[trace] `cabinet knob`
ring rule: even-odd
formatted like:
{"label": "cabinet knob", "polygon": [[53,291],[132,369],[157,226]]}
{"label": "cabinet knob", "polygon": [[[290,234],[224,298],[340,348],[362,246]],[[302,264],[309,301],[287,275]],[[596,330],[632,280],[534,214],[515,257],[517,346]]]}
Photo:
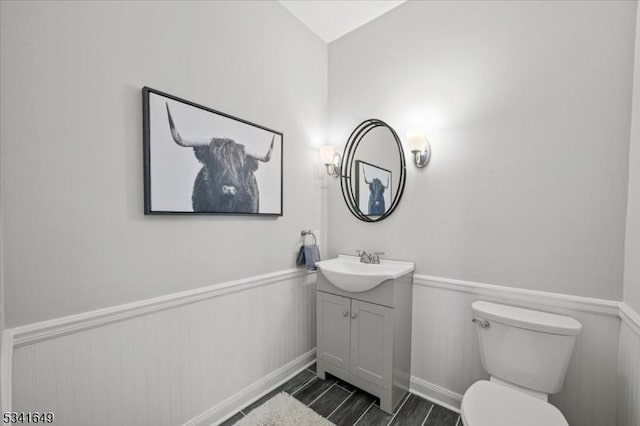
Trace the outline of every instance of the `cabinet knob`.
{"label": "cabinet knob", "polygon": [[350,312],[346,311],[344,313],[343,311],[343,316],[346,317],[350,314],[348,313]]}
{"label": "cabinet knob", "polygon": [[355,314],[354,312],[351,316],[351,319],[355,319],[357,316],[356,312]]}

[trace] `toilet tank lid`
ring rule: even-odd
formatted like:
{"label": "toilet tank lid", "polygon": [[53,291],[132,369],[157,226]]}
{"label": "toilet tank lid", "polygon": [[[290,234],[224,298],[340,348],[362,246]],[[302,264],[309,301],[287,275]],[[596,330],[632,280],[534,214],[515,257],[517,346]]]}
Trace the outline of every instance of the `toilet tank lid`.
{"label": "toilet tank lid", "polygon": [[484,301],[474,301],[471,306],[474,313],[488,320],[492,320],[500,323],[520,328],[561,335],[576,335],[580,333],[582,327],[580,322],[570,317],[517,307]]}

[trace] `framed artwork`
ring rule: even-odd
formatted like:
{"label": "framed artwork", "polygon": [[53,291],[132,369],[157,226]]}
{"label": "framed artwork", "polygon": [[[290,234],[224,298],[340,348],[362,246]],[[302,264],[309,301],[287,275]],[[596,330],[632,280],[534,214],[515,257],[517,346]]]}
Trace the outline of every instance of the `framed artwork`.
{"label": "framed artwork", "polygon": [[283,216],[283,134],[279,132],[145,86],[142,90],[143,101],[144,183],[144,214],[206,214]]}
{"label": "framed artwork", "polygon": [[356,160],[356,202],[361,212],[368,216],[380,216],[384,214],[391,205],[392,195],[392,175],[391,171],[385,169],[361,160]]}

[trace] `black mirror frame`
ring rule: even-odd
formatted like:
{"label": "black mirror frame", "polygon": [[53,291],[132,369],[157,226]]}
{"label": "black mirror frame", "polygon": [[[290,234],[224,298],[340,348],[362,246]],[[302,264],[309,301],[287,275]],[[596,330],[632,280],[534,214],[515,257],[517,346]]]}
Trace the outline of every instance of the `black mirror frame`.
{"label": "black mirror frame", "polygon": [[[362,221],[369,222],[377,222],[385,219],[395,210],[404,192],[406,177],[406,163],[404,153],[400,139],[394,129],[383,121],[376,119],[368,119],[359,124],[351,134],[345,147],[343,154],[343,160],[341,178],[341,189],[344,200],[350,212],[357,218]],[[394,197],[390,206],[384,214],[373,219],[363,214],[358,207],[355,198],[354,186],[351,180],[351,172],[357,148],[365,135],[370,131],[378,127],[386,127],[390,131],[394,138],[397,146],[400,159],[400,171],[399,188]]]}

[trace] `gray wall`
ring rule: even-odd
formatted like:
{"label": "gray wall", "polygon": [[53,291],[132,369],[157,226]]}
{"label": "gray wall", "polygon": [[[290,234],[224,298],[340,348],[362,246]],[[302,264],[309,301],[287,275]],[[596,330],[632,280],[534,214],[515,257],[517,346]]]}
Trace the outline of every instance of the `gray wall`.
{"label": "gray wall", "polygon": [[[317,158],[312,153],[327,124],[327,46],[276,2],[1,2],[1,180],[5,289],[8,327],[15,326],[293,267],[296,246],[301,228],[319,229],[321,222],[321,188],[316,172]],[[284,132],[284,216],[280,218],[238,217],[144,217],[143,212],[141,87],[146,85]]]}
{"label": "gray wall", "polygon": [[[3,271],[2,237],[2,215],[1,200],[0,202],[0,354],[2,354],[2,350],[5,344],[4,340],[5,320],[5,303]],[[2,386],[0,381],[0,411],[7,411],[7,407],[5,407],[5,402],[3,398]],[[2,199],[1,192],[1,179],[0,182],[0,200]],[[0,355],[0,367],[1,369],[2,356]],[[1,178],[1,164],[0,166],[0,180]]]}
{"label": "gray wall", "polygon": [[[629,181],[625,257],[624,282],[624,301],[636,311],[640,313],[640,33],[636,27],[635,61],[634,74],[633,101],[632,121],[629,160]],[[637,19],[640,19],[640,9],[639,7]]]}
{"label": "gray wall", "polygon": [[[402,137],[406,128],[424,126],[432,142],[434,158],[427,169],[419,171],[409,164],[406,194],[393,216],[378,225],[356,222],[343,204],[337,180],[328,179],[327,203],[322,202],[315,149],[324,131],[327,101],[326,46],[277,4],[266,2],[148,3],[1,3],[0,61],[2,93],[0,187],[7,313],[9,327],[291,267],[300,228],[330,229],[330,254],[363,248],[387,251],[387,257],[417,260],[418,273],[618,300],[622,293],[622,271],[635,7],[633,2],[494,3],[410,2],[329,45],[331,142],[339,146],[361,120],[375,116],[391,123]],[[140,87],[148,85],[285,132],[285,216],[279,219],[216,217],[143,217]],[[637,259],[637,185],[629,187],[625,300],[640,310]],[[638,155],[632,146],[630,178],[637,181]]]}
{"label": "gray wall", "polygon": [[393,216],[380,223],[361,223],[351,216],[343,204],[337,180],[329,184],[329,255],[361,249],[386,251],[386,257],[417,261],[416,273],[561,293],[620,300],[622,291],[630,118],[636,2],[409,2],[329,45],[329,115],[331,141],[337,145],[345,143],[351,129],[364,119],[374,117],[386,120],[402,137],[408,127],[424,127],[432,143],[433,157],[427,169],[419,170],[409,163],[405,195]]}

